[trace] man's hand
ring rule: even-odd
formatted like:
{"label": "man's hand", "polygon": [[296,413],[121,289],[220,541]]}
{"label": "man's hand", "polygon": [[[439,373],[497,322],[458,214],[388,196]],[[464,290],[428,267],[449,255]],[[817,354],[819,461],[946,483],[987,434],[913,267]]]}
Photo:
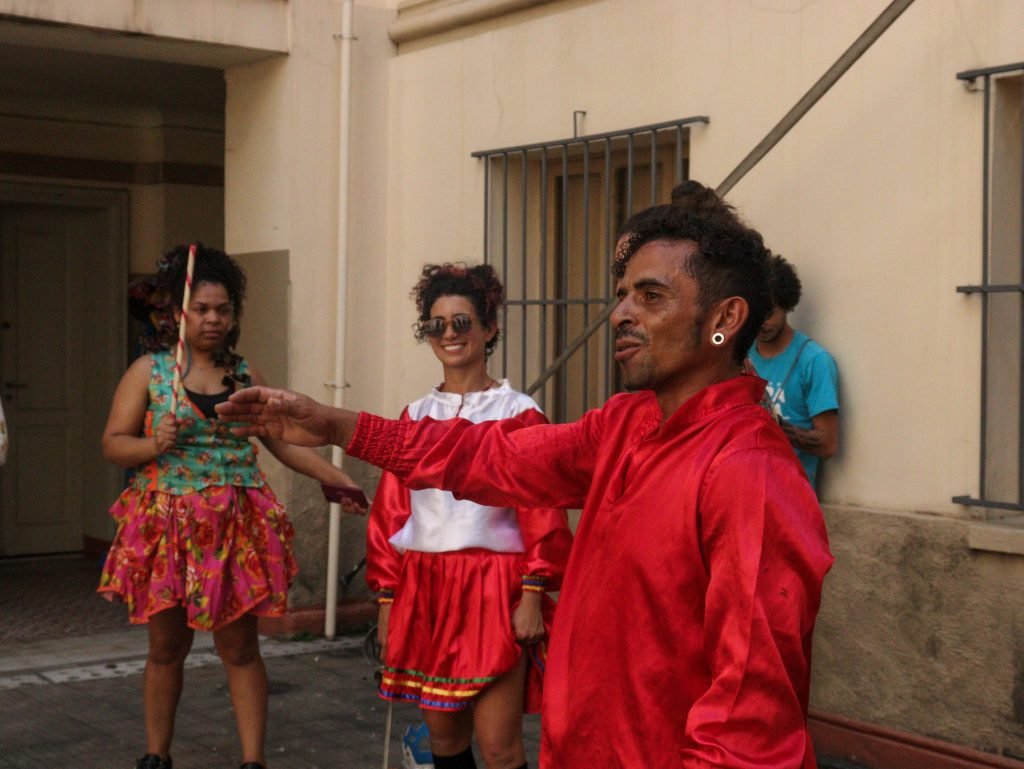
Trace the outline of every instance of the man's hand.
{"label": "man's hand", "polygon": [[249,423],[231,427],[232,434],[244,437],[253,436],[281,440],[295,445],[313,447],[331,444],[346,446],[354,431],[357,413],[329,407],[301,394],[290,391],[265,387],[253,387],[240,390],[231,395],[229,401],[215,406],[219,417],[228,421]]}
{"label": "man's hand", "polygon": [[780,420],[779,424],[793,446],[815,456],[822,458],[827,458],[833,455],[838,450],[839,432],[838,411],[831,410],[812,417],[812,427],[808,429],[801,429],[788,422]]}

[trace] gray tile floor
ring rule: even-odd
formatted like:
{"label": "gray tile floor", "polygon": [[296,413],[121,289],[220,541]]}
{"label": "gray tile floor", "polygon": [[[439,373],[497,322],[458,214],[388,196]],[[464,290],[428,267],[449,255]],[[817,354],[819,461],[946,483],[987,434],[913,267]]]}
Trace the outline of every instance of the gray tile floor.
{"label": "gray tile floor", "polygon": [[101,568],[98,561],[76,556],[28,560],[18,559],[0,559],[0,653],[5,643],[90,635],[128,627],[127,615],[123,605],[106,601],[95,594]]}
{"label": "gray tile floor", "polygon": [[[89,769],[128,768],[142,751],[141,658],[134,656],[78,665],[71,649],[41,669],[28,668],[0,675],[0,767],[15,769],[68,765]],[[381,767],[386,705],[376,697],[371,669],[362,656],[360,638],[344,638],[334,641],[267,643],[267,665],[271,686],[267,752],[269,769],[317,769],[321,767]],[[234,722],[223,672],[212,654],[201,652],[187,671],[185,689],[179,709],[173,753],[176,769],[205,769],[238,766]],[[395,707],[390,766],[400,766],[400,730],[417,718],[415,707]],[[24,677],[20,685],[10,686],[12,675]]]}
{"label": "gray tile floor", "polygon": [[[123,609],[93,594],[99,566],[78,558],[52,561],[0,562],[0,769],[73,766],[79,769],[130,769],[143,750],[141,672],[146,652],[146,630],[126,624]],[[372,668],[362,653],[362,634],[335,639],[263,640],[271,691],[267,746],[268,769],[382,768],[386,704],[377,698]],[[188,666],[172,752],[175,769],[225,769],[238,766],[237,738],[225,679],[208,634],[198,633]],[[401,730],[420,719],[415,706],[395,705],[388,766],[401,767]],[[530,762],[535,767],[539,740],[539,719],[528,715],[524,726]]]}
{"label": "gray tile floor", "polygon": [[[141,675],[146,653],[146,629],[126,623],[124,606],[111,604],[94,593],[100,565],[79,557],[30,561],[0,561],[0,769],[35,769],[70,766],[80,769],[130,769],[143,750]],[[262,644],[271,687],[267,748],[268,769],[371,769],[383,766],[386,704],[377,698],[372,668],[362,653],[362,633],[330,641],[320,638],[297,640],[264,639]],[[208,634],[198,633],[189,659],[172,752],[175,769],[227,769],[238,766],[237,741],[226,681]],[[388,767],[401,767],[401,732],[420,718],[413,706],[394,705]],[[527,715],[523,726],[530,766],[535,766],[539,740],[539,718]],[[822,758],[821,769],[864,769]]]}

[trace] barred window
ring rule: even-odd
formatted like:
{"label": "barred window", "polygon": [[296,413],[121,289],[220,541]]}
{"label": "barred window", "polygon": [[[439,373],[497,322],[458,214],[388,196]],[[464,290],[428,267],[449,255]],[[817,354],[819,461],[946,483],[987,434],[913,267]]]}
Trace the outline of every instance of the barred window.
{"label": "barred window", "polygon": [[983,155],[982,162],[983,206],[982,259],[981,284],[958,286],[956,291],[978,296],[981,306],[981,408],[978,498],[967,495],[952,497],[955,503],[1016,511],[1024,510],[1024,342],[1024,194],[1024,123],[1021,110],[1024,103],[1024,63],[961,72],[956,76],[983,95]]}
{"label": "barred window", "polygon": [[669,202],[671,188],[688,177],[690,125],[709,121],[701,116],[607,133],[472,153],[483,161],[485,176],[484,225],[484,260],[494,265],[506,285],[507,301],[502,327],[505,340],[500,353],[501,372],[517,387],[533,395],[552,421],[572,421],[603,402],[619,388],[607,321],[614,297],[610,259],[619,226],[635,211],[657,203]]}

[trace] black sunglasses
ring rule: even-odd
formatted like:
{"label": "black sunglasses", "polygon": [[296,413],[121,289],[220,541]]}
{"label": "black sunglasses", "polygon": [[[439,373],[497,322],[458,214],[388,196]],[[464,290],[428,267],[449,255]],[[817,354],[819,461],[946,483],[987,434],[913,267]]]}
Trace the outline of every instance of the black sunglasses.
{"label": "black sunglasses", "polygon": [[465,314],[458,314],[453,316],[450,320],[438,317],[423,321],[418,324],[418,329],[421,334],[427,337],[434,338],[441,338],[445,333],[449,324],[452,326],[453,331],[457,334],[466,333],[472,326],[473,320],[472,316]]}

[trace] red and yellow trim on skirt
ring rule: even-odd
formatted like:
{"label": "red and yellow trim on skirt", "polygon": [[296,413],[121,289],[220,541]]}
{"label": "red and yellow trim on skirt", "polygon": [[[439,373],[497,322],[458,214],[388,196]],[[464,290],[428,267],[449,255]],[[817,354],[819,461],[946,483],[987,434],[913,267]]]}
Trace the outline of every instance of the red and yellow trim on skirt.
{"label": "red and yellow trim on skirt", "polygon": [[446,679],[426,676],[416,671],[402,670],[385,667],[379,688],[380,695],[386,699],[417,703],[421,708],[441,710],[458,710],[467,707],[472,699],[491,683],[495,681],[497,677],[486,677],[467,679]]}

